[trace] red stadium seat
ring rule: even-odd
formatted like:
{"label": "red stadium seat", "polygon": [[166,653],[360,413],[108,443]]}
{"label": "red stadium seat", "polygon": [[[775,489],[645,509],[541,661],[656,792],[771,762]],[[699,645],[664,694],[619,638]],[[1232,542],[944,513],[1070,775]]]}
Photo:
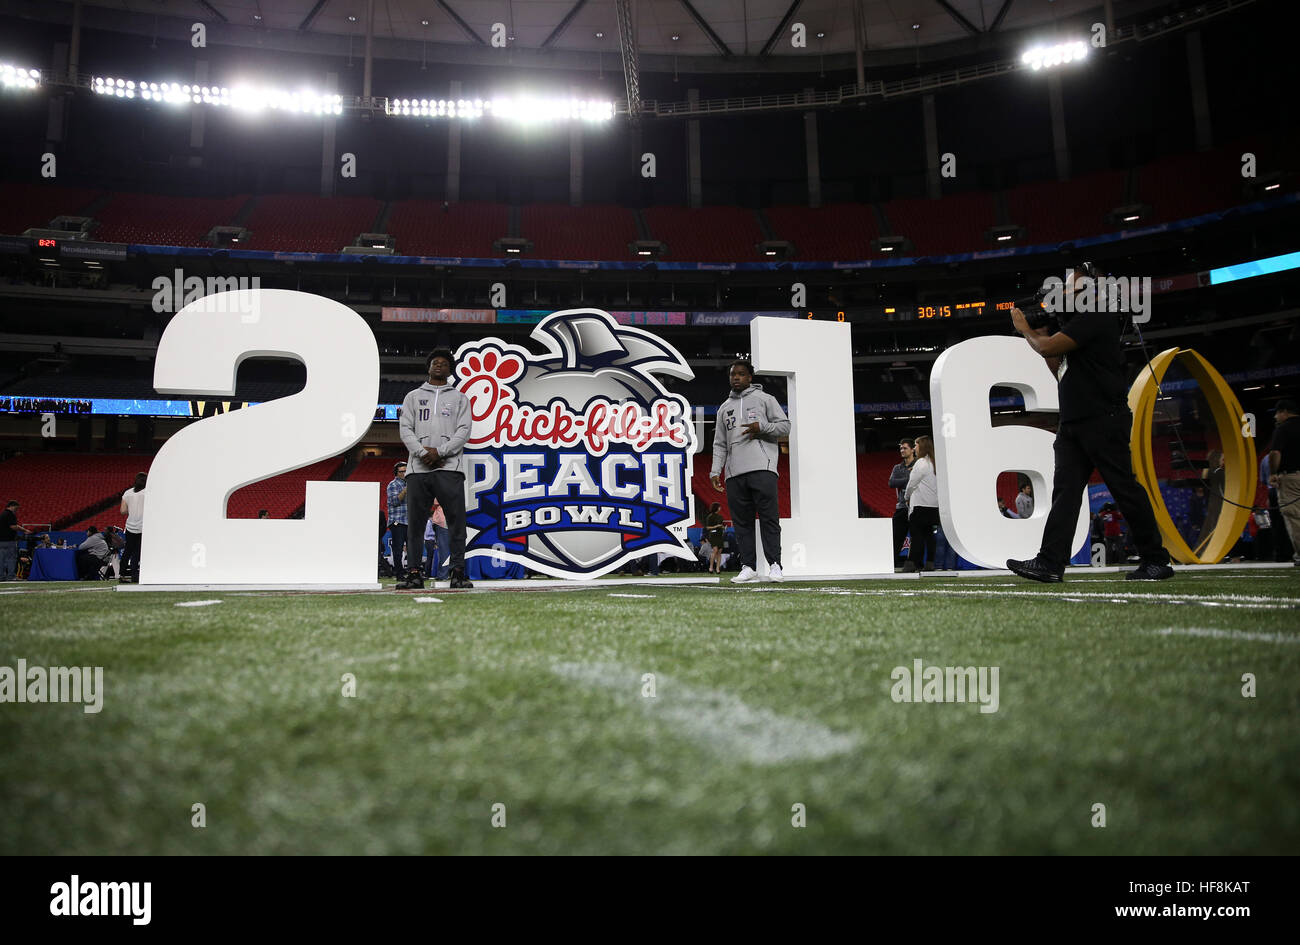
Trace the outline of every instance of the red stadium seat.
{"label": "red stadium seat", "polygon": [[493,241],[509,234],[509,208],[502,204],[476,203],[456,203],[443,210],[442,201],[413,199],[393,204],[386,231],[396,239],[398,252],[405,255],[483,258],[500,257],[504,255],[493,248]]}
{"label": "red stadium seat", "polygon": [[616,206],[594,206],[576,207],[554,204],[525,205],[521,211],[521,235],[535,244],[530,255],[535,258],[581,260],[623,260],[631,258],[627,245],[637,239],[636,223],[632,211]]}
{"label": "red stadium seat", "polygon": [[651,207],[642,212],[653,239],[665,242],[668,247],[667,259],[675,261],[726,262],[752,262],[760,260],[755,247],[765,238],[753,211],[735,207],[710,207],[695,209],[676,207]]}

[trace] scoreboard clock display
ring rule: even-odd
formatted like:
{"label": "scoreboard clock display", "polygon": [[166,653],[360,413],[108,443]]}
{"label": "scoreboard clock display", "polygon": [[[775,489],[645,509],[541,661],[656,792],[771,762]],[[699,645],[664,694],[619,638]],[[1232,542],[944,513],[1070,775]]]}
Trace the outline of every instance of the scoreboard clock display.
{"label": "scoreboard clock display", "polygon": [[937,304],[923,304],[915,306],[914,311],[916,319],[946,319],[954,317],[977,317],[1004,312],[1009,313],[1013,303],[1009,302],[992,303],[982,300],[964,300]]}

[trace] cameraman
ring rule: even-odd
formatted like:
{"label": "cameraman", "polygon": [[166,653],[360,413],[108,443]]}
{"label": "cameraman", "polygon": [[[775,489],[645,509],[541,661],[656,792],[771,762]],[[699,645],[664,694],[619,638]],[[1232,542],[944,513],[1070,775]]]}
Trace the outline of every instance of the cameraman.
{"label": "cameraman", "polygon": [[[1054,333],[1047,327],[1032,328],[1019,307],[1012,307],[1012,324],[1057,375],[1059,396],[1059,426],[1054,446],[1055,466],[1051,506],[1038,556],[1024,561],[1009,559],[1006,566],[1019,576],[1047,583],[1061,582],[1072,551],[1071,542],[1087,484],[1094,469],[1098,470],[1130,527],[1131,537],[1141,556],[1139,567],[1126,575],[1128,580],[1162,580],[1174,575],[1160,537],[1150,499],[1133,474],[1129,446],[1132,418],[1126,402],[1120,339],[1120,321],[1115,312],[1076,312]],[[1089,267],[1068,271],[1063,291],[1074,293],[1077,275],[1091,274]]]}

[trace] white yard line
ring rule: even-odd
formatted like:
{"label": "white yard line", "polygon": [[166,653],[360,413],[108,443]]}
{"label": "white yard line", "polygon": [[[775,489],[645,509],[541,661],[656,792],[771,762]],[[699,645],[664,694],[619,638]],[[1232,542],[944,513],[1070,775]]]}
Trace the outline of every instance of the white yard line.
{"label": "white yard line", "polygon": [[178,602],[173,605],[179,607],[204,607],[222,603],[224,601],[217,599],[206,600]]}
{"label": "white yard line", "polygon": [[1300,644],[1300,635],[1291,635],[1276,633],[1266,633],[1208,628],[1184,627],[1171,627],[1153,631],[1157,635],[1168,636],[1182,636],[1289,644]]}
{"label": "white yard line", "polygon": [[654,599],[656,595],[640,594],[627,594],[611,593],[606,596],[614,598],[639,599]]}
{"label": "white yard line", "polygon": [[[896,597],[973,597],[986,599],[1011,600],[1029,599],[1050,601],[1087,602],[1184,604],[1213,607],[1277,610],[1300,608],[1300,597],[1224,594],[1123,593],[1118,591],[1102,591],[1092,592],[1067,585],[1057,589],[1044,591],[1028,589],[1013,593],[1002,591],[967,589],[960,590],[918,587],[906,590],[868,590],[832,587],[814,588],[785,587],[779,590],[839,596]],[[774,587],[735,588],[735,592],[748,593],[778,590]]]}
{"label": "white yard line", "polygon": [[856,747],[858,738],[835,732],[818,723],[783,716],[768,709],[751,706],[724,691],[688,685],[655,673],[656,697],[642,697],[642,671],[609,663],[559,663],[552,667],[555,674],[586,686],[611,691],[622,705],[640,704],[648,715],[706,747],[761,765],[830,758]]}

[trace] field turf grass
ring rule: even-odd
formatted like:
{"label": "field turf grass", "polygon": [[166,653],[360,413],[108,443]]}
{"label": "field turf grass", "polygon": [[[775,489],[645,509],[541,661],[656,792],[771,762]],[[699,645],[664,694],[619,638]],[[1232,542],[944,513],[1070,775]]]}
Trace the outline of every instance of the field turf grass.
{"label": "field turf grass", "polygon": [[[1003,577],[734,586],[647,586],[609,580],[586,590],[397,594],[114,593],[107,584],[0,585],[0,664],[104,666],[104,705],[99,715],[72,704],[0,703],[0,854],[475,853],[1294,854],[1300,843],[1300,569],[1189,572],[1157,585],[1124,583],[1120,574],[1088,575],[1051,589]],[[999,667],[999,709],[981,714],[977,703],[895,703],[890,672],[917,659],[928,665]],[[206,806],[206,828],[191,826],[195,803]],[[792,827],[794,804],[804,804],[806,828]],[[1246,673],[1255,675],[1256,697],[1242,696]],[[356,677],[355,697],[341,695],[347,672]],[[1093,827],[1096,804],[1105,804],[1106,827]],[[495,804],[504,804],[505,827],[492,826]],[[221,600],[210,606],[176,607],[189,600]]]}

